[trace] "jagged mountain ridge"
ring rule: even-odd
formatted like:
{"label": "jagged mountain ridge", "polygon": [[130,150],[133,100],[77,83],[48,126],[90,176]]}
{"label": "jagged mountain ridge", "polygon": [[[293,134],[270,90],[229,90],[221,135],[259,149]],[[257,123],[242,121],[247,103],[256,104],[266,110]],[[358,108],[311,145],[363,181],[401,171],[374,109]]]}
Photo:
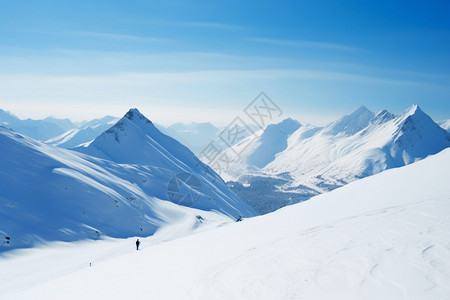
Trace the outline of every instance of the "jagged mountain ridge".
{"label": "jagged mountain ridge", "polygon": [[[238,164],[232,164],[223,176],[227,179],[235,181],[230,186],[245,200],[255,205],[256,200],[244,199],[250,195],[253,183],[258,190],[258,197],[263,200],[275,193],[278,199],[282,199],[284,194],[279,191],[286,192],[284,204],[304,200],[316,194],[326,192],[358,179],[378,173],[388,169],[406,165],[436,153],[450,146],[450,136],[415,104],[401,114],[396,116],[384,110],[376,114],[363,107],[358,109],[349,115],[329,124],[323,128],[312,126],[301,126],[294,132],[287,137],[287,146],[285,150],[275,154],[274,159],[262,168],[249,164],[252,160],[246,159],[256,153],[250,145],[242,154]],[[264,191],[260,191],[262,186],[266,187]],[[278,124],[273,126],[282,126]]]}

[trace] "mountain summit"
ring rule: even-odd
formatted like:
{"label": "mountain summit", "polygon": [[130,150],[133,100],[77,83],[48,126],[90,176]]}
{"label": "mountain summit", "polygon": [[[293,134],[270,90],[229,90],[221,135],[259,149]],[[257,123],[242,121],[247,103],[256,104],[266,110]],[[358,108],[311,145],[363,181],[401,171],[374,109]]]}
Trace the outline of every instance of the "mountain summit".
{"label": "mountain summit", "polygon": [[[188,148],[174,139],[160,132],[150,120],[134,108],[129,110],[116,124],[104,132],[88,145],[73,149],[79,152],[121,164],[136,165],[157,170],[165,180],[165,186],[168,190],[182,188],[187,188],[190,193],[194,193],[197,201],[189,201],[176,204],[181,204],[205,210],[219,210],[236,217],[243,213],[250,215],[254,213],[251,208],[241,202],[239,198],[227,188],[220,176],[208,166],[200,161]],[[160,196],[167,198],[167,194]]]}
{"label": "mountain summit", "polygon": [[187,172],[192,169],[198,170],[206,168],[189,149],[174,139],[160,132],[155,125],[135,108],[128,111],[118,122],[95,139],[90,143],[82,147],[75,148],[75,150],[93,156],[109,160],[123,164],[134,164],[149,165],[155,167],[162,167]]}
{"label": "mountain summit", "polygon": [[347,115],[332,123],[326,126],[323,130],[324,133],[335,135],[341,133],[345,135],[352,135],[366,127],[375,115],[374,113],[364,106],[362,106],[349,115]]}

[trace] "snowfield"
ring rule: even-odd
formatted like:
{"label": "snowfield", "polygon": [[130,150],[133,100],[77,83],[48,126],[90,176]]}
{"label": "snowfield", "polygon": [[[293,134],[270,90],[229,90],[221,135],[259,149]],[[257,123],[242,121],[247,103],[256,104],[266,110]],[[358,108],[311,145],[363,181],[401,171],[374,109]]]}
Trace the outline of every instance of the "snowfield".
{"label": "snowfield", "polygon": [[161,229],[153,236],[142,240],[142,251],[134,250],[134,238],[64,243],[51,243],[40,248],[12,251],[0,256],[0,299],[248,299],[450,299],[450,189],[450,148],[435,155],[404,167],[392,169],[354,182],[328,193],[317,196],[305,202],[283,208],[273,213],[225,225],[223,220],[211,213],[204,222],[194,226],[187,220]]}

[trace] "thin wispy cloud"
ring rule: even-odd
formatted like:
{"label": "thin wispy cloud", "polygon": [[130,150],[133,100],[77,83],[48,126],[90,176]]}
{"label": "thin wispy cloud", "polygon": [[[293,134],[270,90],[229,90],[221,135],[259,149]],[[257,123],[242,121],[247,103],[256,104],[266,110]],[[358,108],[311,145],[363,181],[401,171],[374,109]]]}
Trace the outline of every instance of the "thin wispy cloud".
{"label": "thin wispy cloud", "polygon": [[129,41],[148,42],[161,43],[173,41],[171,39],[156,37],[141,36],[124,34],[110,33],[103,32],[81,31],[71,33],[73,34],[81,36],[92,37],[107,39],[124,40]]}
{"label": "thin wispy cloud", "polygon": [[247,29],[251,29],[248,27],[235,24],[220,23],[214,22],[192,22],[186,21],[184,22],[164,22],[164,24],[179,26],[199,27],[200,28],[220,29],[229,30],[234,30],[239,29],[237,30]]}
{"label": "thin wispy cloud", "polygon": [[269,44],[285,46],[298,47],[318,48],[327,49],[337,50],[350,51],[361,51],[362,49],[345,45],[325,42],[310,41],[304,40],[295,40],[283,39],[263,38],[259,38],[253,37],[248,39],[253,42]]}

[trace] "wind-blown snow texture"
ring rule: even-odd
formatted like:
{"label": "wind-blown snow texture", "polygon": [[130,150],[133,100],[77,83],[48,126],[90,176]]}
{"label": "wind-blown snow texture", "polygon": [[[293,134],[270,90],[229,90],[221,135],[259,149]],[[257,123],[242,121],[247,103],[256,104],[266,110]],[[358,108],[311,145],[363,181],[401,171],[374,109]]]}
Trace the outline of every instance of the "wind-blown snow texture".
{"label": "wind-blown snow texture", "polygon": [[[234,219],[240,216],[250,216],[254,214],[253,210],[237,198],[225,185],[218,175],[205,166],[186,148],[172,139],[159,133],[156,129],[144,132],[140,125],[150,125],[146,119],[142,119],[136,110],[132,110],[118,124],[102,136],[103,145],[109,148],[108,154],[117,159],[122,153],[120,147],[108,146],[106,137],[111,134],[114,139],[116,130],[125,129],[117,133],[124,145],[136,150],[129,155],[138,155],[137,151],[149,151],[149,155],[135,158],[146,165],[120,164],[37,142],[0,126],[0,229],[0,251],[16,247],[28,247],[40,241],[70,241],[88,238],[98,239],[103,236],[117,237],[146,236],[152,234],[162,225],[175,222],[180,218],[190,214],[194,219],[196,212],[191,208],[209,211],[216,211]],[[187,186],[183,187],[187,193],[195,193],[195,203],[190,203],[190,208],[170,202],[173,198],[168,195],[169,184],[180,171],[194,175],[200,182],[201,190],[194,190]],[[143,133],[147,134],[147,141],[141,141]],[[152,153],[146,146],[155,147]],[[8,246],[7,242],[7,237],[11,238]],[[123,155],[121,163],[126,159]]]}
{"label": "wind-blown snow texture", "polygon": [[[246,149],[237,164],[231,164],[224,177],[235,181],[229,185],[244,200],[262,213],[271,211],[287,204],[307,199],[314,195],[332,190],[355,180],[379,173],[385,170],[409,164],[436,153],[450,146],[450,135],[438,125],[415,104],[400,115],[396,116],[384,110],[376,114],[363,107],[348,115],[322,128],[311,126],[301,126],[289,136],[278,135],[278,144],[287,143],[286,149],[273,155],[274,159],[262,167],[250,163],[258,160],[261,155],[254,150],[258,143]],[[253,185],[257,191],[258,197],[252,199]],[[262,191],[259,183],[262,179],[265,183],[266,189]],[[271,126],[283,128],[284,123]]]}
{"label": "wind-blown snow texture", "polygon": [[416,163],[359,180],[334,191],[313,198],[308,201],[281,209],[273,213],[163,243],[158,235],[143,240],[143,251],[133,250],[134,240],[101,241],[69,245],[53,244],[41,249],[19,251],[0,258],[0,265],[5,272],[0,272],[0,298],[15,300],[22,299],[138,299],[143,297],[151,299],[395,299],[450,299],[450,217],[450,187],[447,182],[450,177],[450,148]]}

